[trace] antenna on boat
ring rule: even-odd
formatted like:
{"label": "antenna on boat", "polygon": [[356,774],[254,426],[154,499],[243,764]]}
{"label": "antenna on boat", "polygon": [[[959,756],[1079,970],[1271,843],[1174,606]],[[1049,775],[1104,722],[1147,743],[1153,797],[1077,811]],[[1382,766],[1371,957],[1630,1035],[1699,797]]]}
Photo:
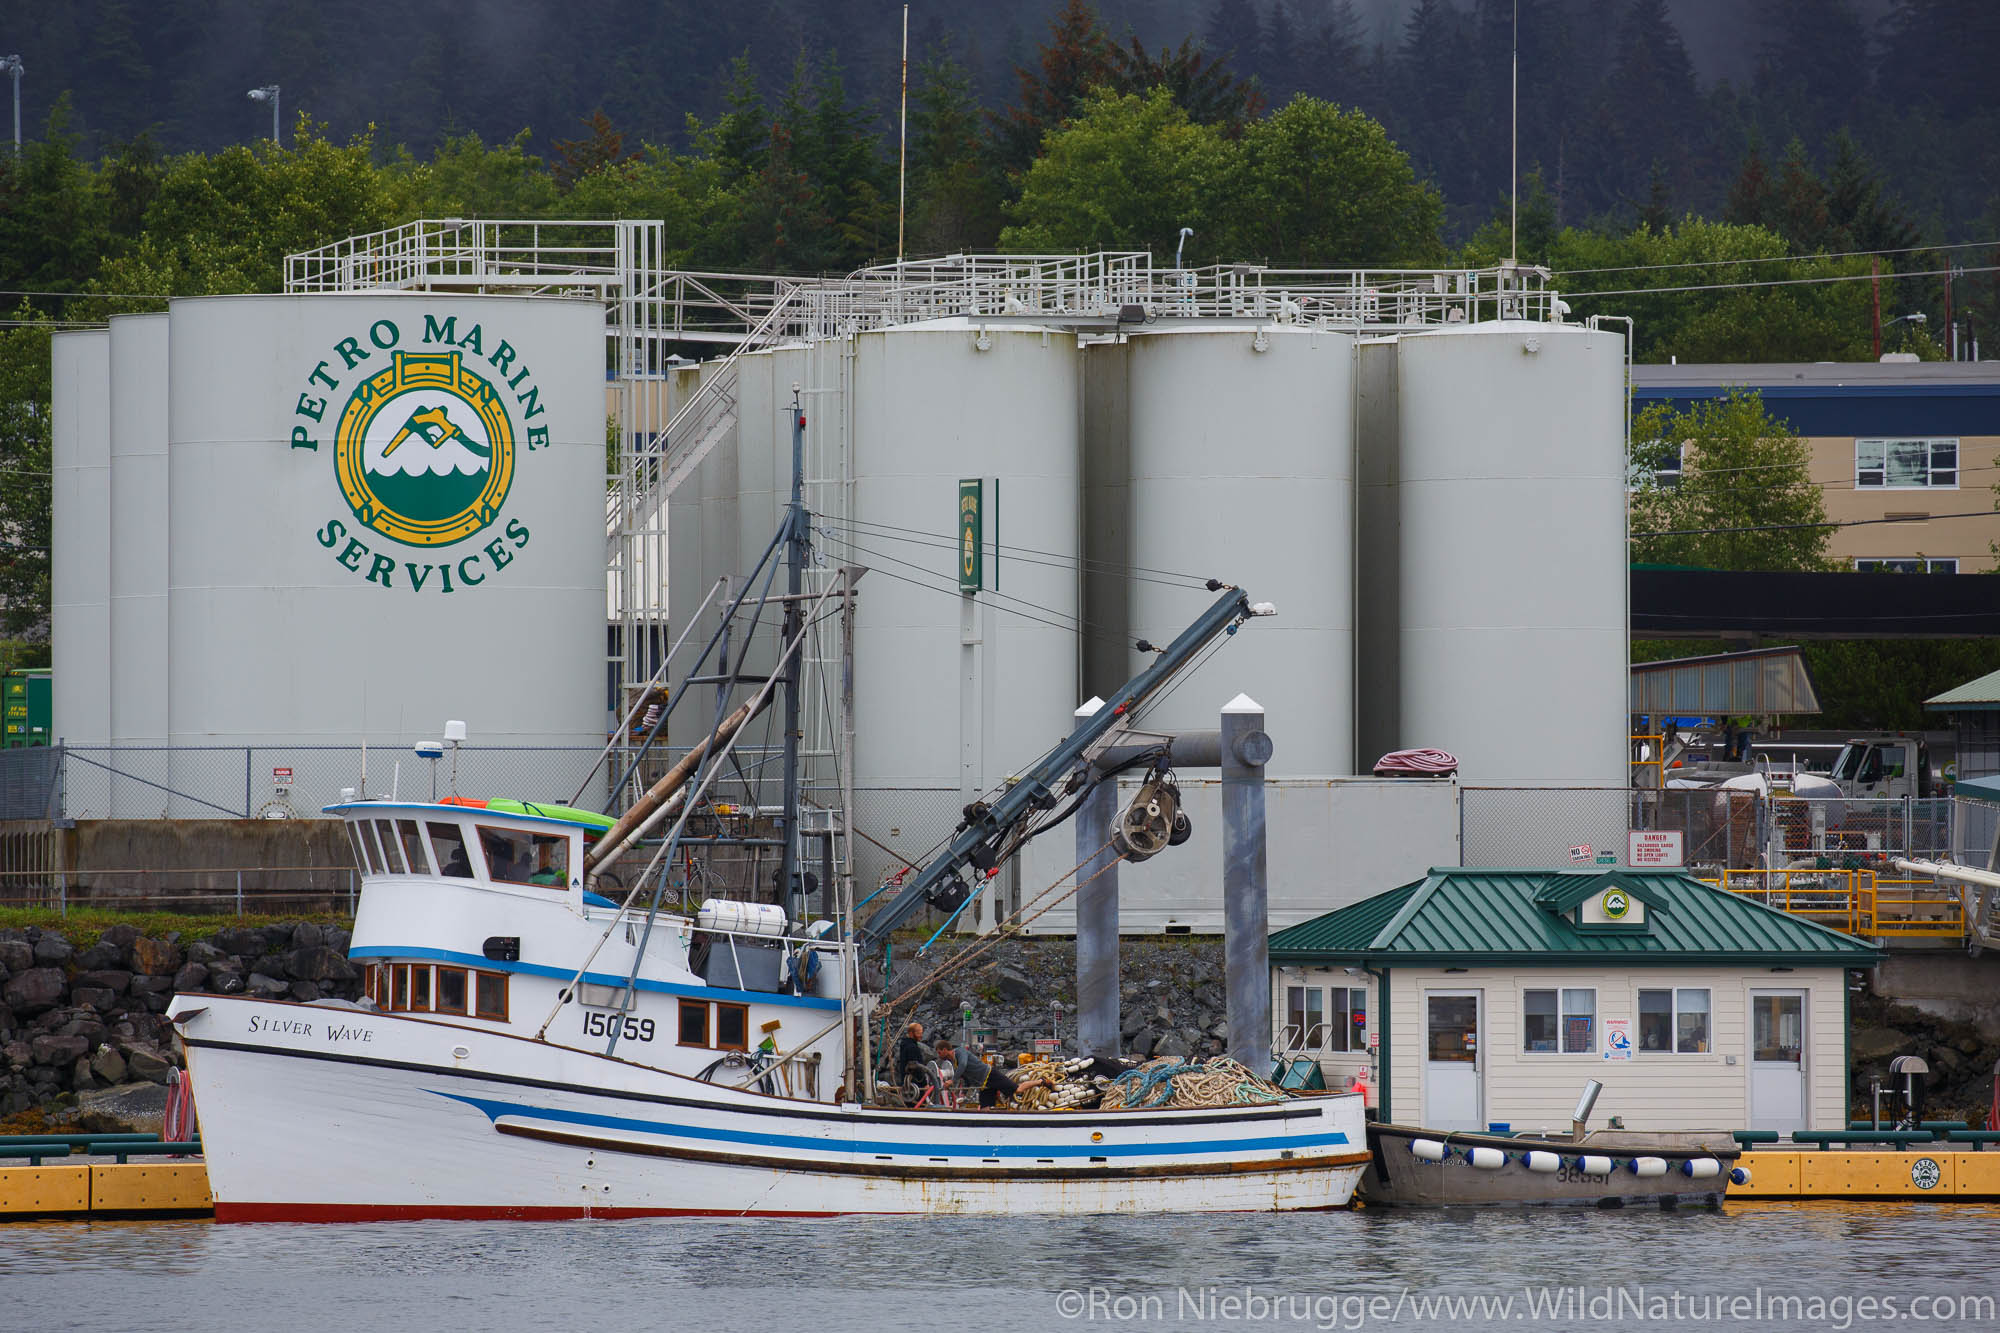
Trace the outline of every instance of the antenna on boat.
{"label": "antenna on boat", "polygon": [[468,735],[466,723],[462,720],[447,720],[444,727],[443,740],[450,750],[452,760],[450,774],[451,795],[457,797],[457,766],[460,747],[466,740]]}

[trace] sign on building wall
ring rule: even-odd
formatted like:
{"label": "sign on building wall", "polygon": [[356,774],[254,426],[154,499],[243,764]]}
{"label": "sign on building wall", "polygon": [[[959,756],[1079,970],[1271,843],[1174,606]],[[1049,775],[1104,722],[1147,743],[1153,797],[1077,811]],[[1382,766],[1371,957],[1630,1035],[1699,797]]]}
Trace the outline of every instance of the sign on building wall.
{"label": "sign on building wall", "polygon": [[330,501],[344,502],[345,512],[331,515],[316,532],[319,544],[358,579],[386,589],[439,595],[477,588],[515,563],[533,538],[528,525],[505,508],[526,457],[550,444],[549,413],[533,368],[501,328],[414,312],[401,320],[380,318],[331,343],[301,377],[290,433],[290,448],[313,455],[326,470]]}
{"label": "sign on building wall", "polygon": [[1683,833],[1679,831],[1646,831],[1634,830],[1629,833],[1628,865],[1633,867],[1678,868],[1684,866]]}
{"label": "sign on building wall", "polygon": [[1631,1060],[1633,1050],[1630,1034],[1630,1019],[1605,1019],[1605,1044],[1603,1054],[1604,1060]]}
{"label": "sign on building wall", "polygon": [[961,479],[959,483],[958,508],[958,583],[961,593],[975,593],[983,587],[984,482],[980,479]]}

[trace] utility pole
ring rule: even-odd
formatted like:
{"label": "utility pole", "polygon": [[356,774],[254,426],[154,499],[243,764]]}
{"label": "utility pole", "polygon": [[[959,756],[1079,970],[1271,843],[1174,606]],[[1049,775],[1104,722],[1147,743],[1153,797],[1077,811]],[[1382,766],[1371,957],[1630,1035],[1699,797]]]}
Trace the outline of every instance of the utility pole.
{"label": "utility pole", "polygon": [[902,264],[905,251],[905,231],[907,143],[908,47],[908,28],[909,6],[904,4],[902,19],[901,94],[899,121],[899,190],[897,263]]}
{"label": "utility pole", "polygon": [[20,89],[25,67],[19,54],[11,54],[0,60],[0,71],[6,72],[12,80],[13,136],[14,154],[19,157],[22,142]]}
{"label": "utility pole", "polygon": [[247,95],[251,100],[261,102],[267,101],[271,104],[272,118],[272,130],[271,137],[274,143],[280,142],[280,86],[274,83],[250,90]]}

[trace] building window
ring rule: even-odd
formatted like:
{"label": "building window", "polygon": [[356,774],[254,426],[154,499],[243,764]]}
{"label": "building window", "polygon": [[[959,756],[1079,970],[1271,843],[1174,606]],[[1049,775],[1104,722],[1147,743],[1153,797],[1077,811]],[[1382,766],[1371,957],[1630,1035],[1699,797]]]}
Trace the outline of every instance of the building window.
{"label": "building window", "polygon": [[1320,987],[1288,986],[1286,990],[1286,1021],[1281,1043],[1288,1050],[1324,1050],[1326,1035],[1323,1005],[1323,993]]}
{"label": "building window", "polygon": [[1523,993],[1523,1051],[1531,1053],[1594,1053],[1596,1049],[1595,1011],[1595,990],[1590,988],[1528,990]]}
{"label": "building window", "polygon": [[1892,438],[1888,439],[1856,439],[1855,485],[1859,488],[1906,489],[1931,488],[1956,488],[1958,484],[1958,439]]}
{"label": "building window", "polygon": [[1711,1050],[1711,1012],[1710,991],[1705,988],[1680,988],[1672,990],[1641,990],[1638,994],[1639,1022],[1639,1051],[1644,1052],[1703,1054]]}
{"label": "building window", "polygon": [[1332,1020],[1327,1033],[1326,1048],[1333,1051],[1358,1052],[1366,1050],[1366,988],[1336,988],[1329,992],[1332,1003]]}
{"label": "building window", "polygon": [[1904,573],[1936,573],[1957,574],[1959,562],[1957,558],[1935,558],[1914,557],[1910,558],[1863,558],[1854,560],[1854,568],[1860,572],[1878,571]]}

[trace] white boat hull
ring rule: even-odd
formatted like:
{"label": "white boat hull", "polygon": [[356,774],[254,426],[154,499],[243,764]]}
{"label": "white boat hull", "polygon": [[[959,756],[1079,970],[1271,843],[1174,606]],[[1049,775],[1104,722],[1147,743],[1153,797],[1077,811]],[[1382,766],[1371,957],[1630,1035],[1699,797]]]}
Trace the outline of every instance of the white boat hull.
{"label": "white boat hull", "polygon": [[172,1005],[195,1086],[216,1219],[305,1221],[488,1217],[543,1218],[720,1215],[824,1216],[855,1213],[1122,1213],[1328,1209],[1346,1205],[1368,1160],[1360,1096],[1344,1094],[1213,1110],[1045,1113],[905,1111],[800,1102],[722,1087],[606,1056],[442,1021],[234,997],[182,995]]}

